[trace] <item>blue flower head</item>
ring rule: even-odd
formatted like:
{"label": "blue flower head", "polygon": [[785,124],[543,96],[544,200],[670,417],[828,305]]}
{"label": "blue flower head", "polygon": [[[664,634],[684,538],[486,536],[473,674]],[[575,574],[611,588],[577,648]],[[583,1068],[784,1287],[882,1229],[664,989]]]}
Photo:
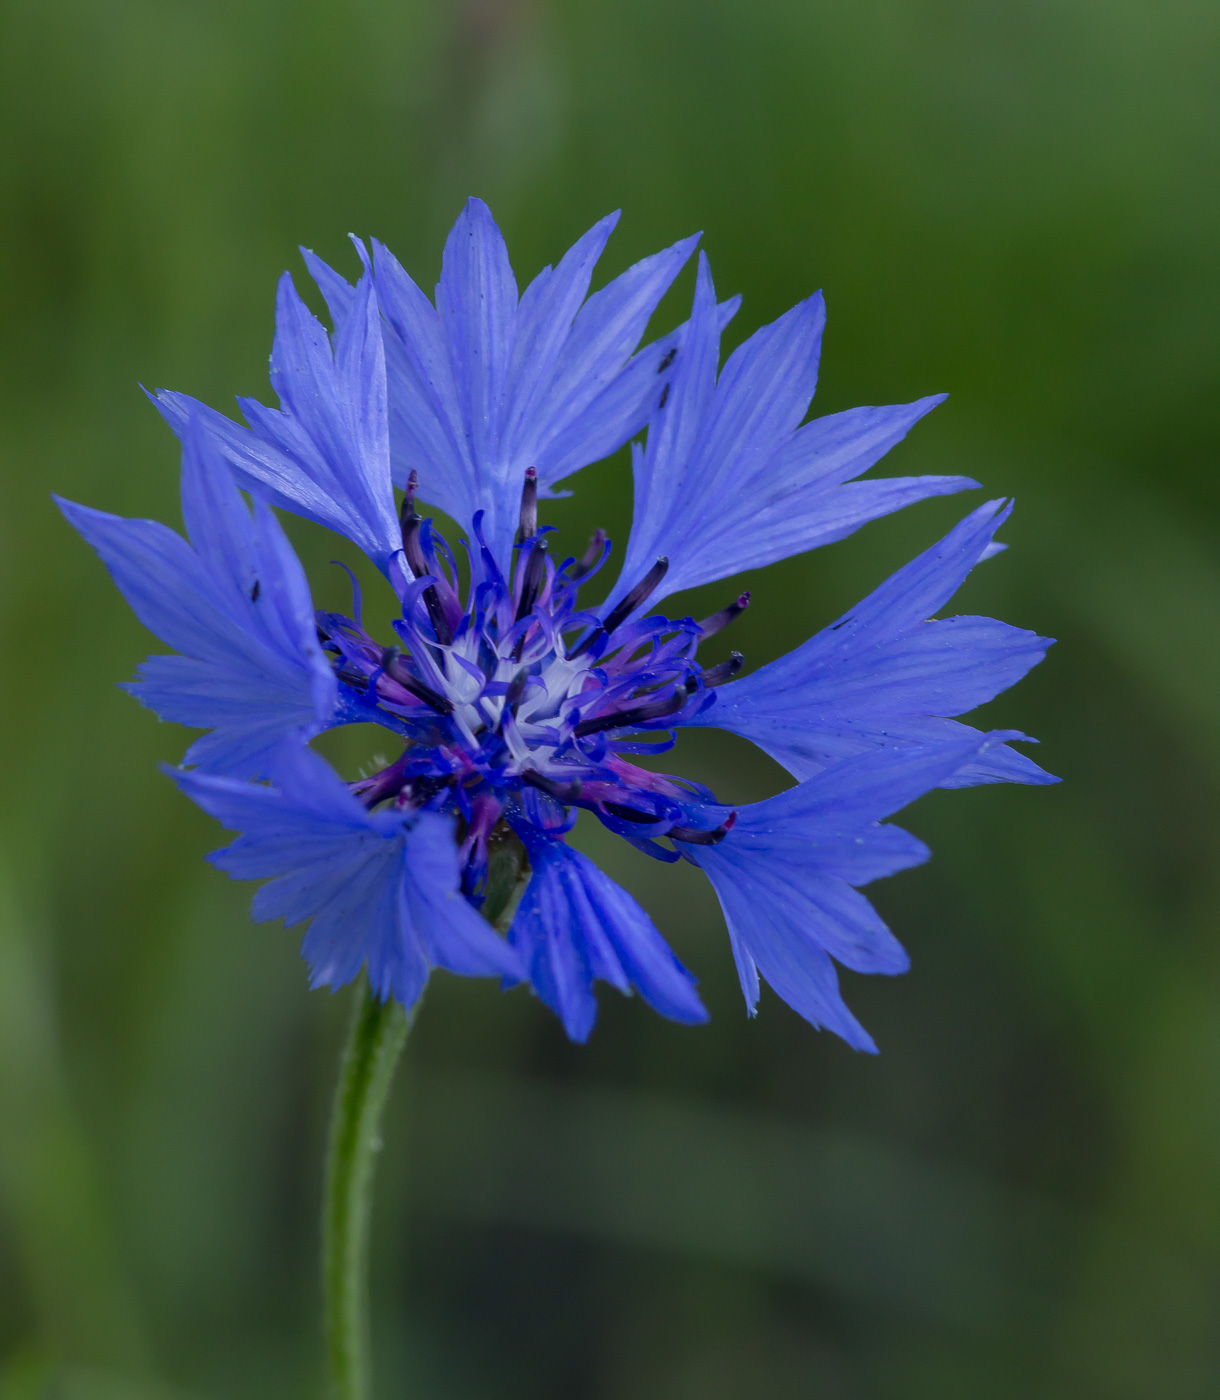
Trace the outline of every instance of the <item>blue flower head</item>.
{"label": "blue flower head", "polygon": [[[182,439],[185,539],[166,527],[62,503],[142,620],[178,653],[149,659],[131,689],[162,717],[205,729],[173,776],[188,795],[240,836],[212,860],[236,878],[264,879],[254,916],[308,924],[303,950],[315,983],[339,987],[366,969],[377,993],[413,1005],[434,967],[528,983],[578,1041],[593,1030],[598,979],[684,1023],[707,1019],[693,981],[640,905],[565,839],[582,810],[647,856],[700,866],[718,893],[750,1014],[763,979],[806,1019],[869,1051],[874,1044],[841,1001],[835,964],[866,973],[901,973],[907,956],[858,888],[928,858],[924,845],[885,819],[934,786],[1055,781],[1010,744],[1017,732],[981,733],[958,718],[1015,682],[1044,655],[1048,640],[983,617],[934,618],[993,543],[1011,507],[992,501],[793,654],[741,678],[742,656],[705,667],[698,651],[750,603],[745,592],[703,621],[655,609],[667,596],[827,543],[911,502],[976,486],[964,477],[858,479],[940,399],[804,420],[814,391],[825,308],[815,296],[749,337],[720,368],[719,336],[737,304],[719,303],[701,254],[690,321],[639,349],[650,315],[695,246],[690,239],[636,265],[589,297],[591,274],[615,221],[603,220],[519,295],[503,240],[485,205],[472,199],[450,234],[434,302],[379,243],[357,245],[365,269],[356,287],[306,253],[335,325],[329,335],[283,278],[271,372],[280,408],[244,401],[245,428],[183,395],[161,392],[155,401]],[[602,605],[582,595],[612,553],[601,531],[581,556],[561,557],[537,512],[557,483],[647,430],[634,452],[635,514],[622,568]],[[637,757],[664,753],[684,726],[720,727],[748,738],[790,770],[797,785],[765,801],[733,809],[700,784],[640,767]],[[312,610],[306,580],[271,508],[276,505],[346,534],[382,569],[398,599],[392,618],[365,622],[357,589],[352,615]],[[323,729],[352,722],[377,724],[395,736],[397,754],[378,771],[346,783],[307,745]],[[511,845],[529,876],[504,938],[482,916],[497,854]],[[450,545],[417,508],[426,499],[456,519],[466,536]]]}

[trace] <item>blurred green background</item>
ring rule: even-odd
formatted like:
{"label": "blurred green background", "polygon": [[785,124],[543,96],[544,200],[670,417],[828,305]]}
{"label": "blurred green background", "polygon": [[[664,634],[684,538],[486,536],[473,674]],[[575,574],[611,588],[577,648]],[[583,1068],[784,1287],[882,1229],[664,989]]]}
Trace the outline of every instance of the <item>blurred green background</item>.
{"label": "blurred green background", "polygon": [[[771,995],[747,1022],[714,901],[696,880],[587,835],[589,846],[643,899],[702,982],[713,1022],[684,1030],[609,992],[591,1045],[575,1049],[530,996],[440,976],[428,992],[389,1116],[376,1209],[376,1287],[381,1395],[471,1399],[823,1400],[1183,1400],[1220,1394],[1220,958],[1216,791],[1220,778],[1219,191],[1220,10],[1202,0],[297,0],[5,0],[0,10],[0,572],[5,640],[0,910],[0,1394],[4,1400],[269,1400],[320,1396],[315,1260],[320,1143],[347,997],[307,992],[295,933],[247,923],[248,894],[202,862],[221,834],[156,772],[185,740],[115,689],[151,647],[95,560],[49,505],[51,489],[115,511],[176,519],[176,446],[136,386],[170,385],[225,406],[236,391],[265,397],[274,280],[303,242],[351,271],[348,229],[383,237],[426,286],[437,274],[442,236],[470,192],[491,201],[524,280],[612,207],[626,210],[603,275],[700,227],[722,294],[745,293],[729,344],[822,285],[830,315],[818,411],[953,392],[882,470],[966,472],[1019,501],[1006,554],[978,571],[958,603],[1061,638],[1040,670],[984,716],[1037,734],[1062,787],[933,793],[906,816],[937,857],[874,891],[915,960],[904,979],[845,978],[848,998],[882,1046],[876,1060],[816,1034]],[[983,498],[928,503],[751,579],[756,603],[732,639],[757,664],[805,638]],[[571,543],[630,516],[623,459],[589,471],[552,515]],[[777,782],[742,746],[698,734],[679,760],[738,801]],[[324,604],[345,596],[321,533],[293,527]],[[689,271],[657,323],[680,319]]]}

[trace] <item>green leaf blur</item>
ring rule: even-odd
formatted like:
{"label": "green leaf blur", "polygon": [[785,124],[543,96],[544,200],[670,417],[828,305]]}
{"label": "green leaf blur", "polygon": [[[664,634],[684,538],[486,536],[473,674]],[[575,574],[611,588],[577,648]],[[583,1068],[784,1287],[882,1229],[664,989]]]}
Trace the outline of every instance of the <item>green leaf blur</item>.
{"label": "green leaf blur", "polygon": [[[381,1159],[375,1261],[381,1393],[458,1400],[1027,1400],[1203,1400],[1220,1392],[1220,886],[1215,799],[1220,778],[1220,278],[1220,10],[1199,0],[301,0],[5,0],[0,9],[0,542],[5,643],[0,875],[0,1396],[5,1400],[310,1400],[321,1395],[316,1222],[325,1116],[347,999],[307,991],[294,933],[247,922],[248,893],[203,863],[221,834],[157,773],[186,739],[114,689],[152,647],[98,564],[50,506],[50,490],[119,512],[176,519],[176,446],[137,386],[173,386],[225,406],[235,392],[265,396],[275,279],[303,243],[351,271],[348,229],[383,237],[426,283],[462,199],[485,196],[528,277],[609,208],[625,209],[604,273],[700,227],[723,294],[745,293],[733,341],[821,285],[830,309],[819,411],[953,393],[888,461],[893,473],[965,472],[1018,501],[1005,554],[982,567],[957,604],[1061,638],[1040,669],[984,716],[1035,733],[1062,787],[933,793],[906,822],[936,848],[934,864],[878,886],[878,903],[914,955],[908,977],[844,980],[883,1054],[860,1058],[768,997],[747,1023],[713,899],[697,881],[588,834],[601,860],[642,898],[703,983],[711,1026],[680,1028],[607,991],[592,1044],[575,1048],[529,995],[439,976],[421,1008]],[[969,498],[933,501],[751,579],[755,603],[732,637],[754,665],[801,641],[963,514]],[[588,473],[550,515],[572,543],[630,516],[622,458]],[[741,747],[698,732],[680,759],[735,801],[773,790],[777,774]],[[293,526],[324,604],[345,597],[321,532]],[[329,751],[357,764],[359,739],[336,735]],[[676,320],[690,273],[661,311]]]}

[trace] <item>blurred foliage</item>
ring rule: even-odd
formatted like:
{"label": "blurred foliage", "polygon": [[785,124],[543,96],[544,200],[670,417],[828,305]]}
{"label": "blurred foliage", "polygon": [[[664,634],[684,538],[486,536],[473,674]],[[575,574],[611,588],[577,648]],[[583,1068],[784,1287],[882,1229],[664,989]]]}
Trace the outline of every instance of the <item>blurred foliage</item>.
{"label": "blurred foliage", "polygon": [[[959,604],[1061,637],[1045,665],[986,717],[1036,733],[1062,788],[934,793],[908,817],[937,858],[876,890],[916,965],[898,981],[849,978],[848,996],[883,1048],[873,1060],[813,1032],[772,997],[746,1021],[714,902],[689,871],[657,867],[589,832],[588,845],[646,901],[706,990],[712,1025],[684,1030],[609,992],[591,1045],[575,1049],[529,996],[439,977],[427,995],[387,1134],[376,1232],[382,1392],[482,1400],[769,1395],[834,1400],[1192,1400],[1220,1389],[1220,887],[1215,796],[1220,776],[1220,398],[1217,394],[1220,10],[1199,0],[395,0],[5,0],[0,9],[0,579],[6,635],[0,871],[0,1390],[2,1400],[268,1400],[319,1395],[315,1268],[318,1155],[345,998],[307,992],[292,933],[248,924],[247,895],[201,861],[220,836],[156,771],[184,742],[116,690],[150,646],[98,565],[49,505],[51,489],[121,512],[176,518],[175,445],[136,387],[169,384],[223,405],[234,392],[264,394],[274,280],[302,242],[351,269],[346,230],[383,236],[423,281],[436,274],[442,235],[469,192],[489,198],[527,277],[611,207],[625,208],[606,273],[700,226],[722,291],[746,294],[734,338],[824,285],[831,313],[819,412],[950,389],[954,395],[890,459],[893,472],[965,471],[1019,501],[1004,554],[968,583]],[[801,640],[963,513],[960,500],[932,502],[752,579],[756,603],[733,639],[757,663]],[[587,474],[551,516],[572,539],[630,516],[627,468],[621,459]],[[700,733],[679,757],[738,801],[778,782],[740,746]],[[322,601],[343,596],[318,533],[296,529]],[[660,315],[676,320],[690,274]]]}

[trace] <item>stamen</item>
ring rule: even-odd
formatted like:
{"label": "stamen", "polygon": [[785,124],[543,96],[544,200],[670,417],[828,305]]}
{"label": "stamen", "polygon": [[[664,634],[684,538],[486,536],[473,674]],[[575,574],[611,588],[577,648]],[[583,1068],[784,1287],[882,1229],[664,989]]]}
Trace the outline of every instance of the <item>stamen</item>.
{"label": "stamen", "polygon": [[655,700],[626,709],[581,721],[575,726],[573,732],[576,738],[607,730],[629,727],[643,721],[667,716],[682,708],[688,698],[687,691],[683,689],[661,700]]}
{"label": "stamen", "polygon": [[343,683],[360,692],[368,692],[370,676],[347,664],[342,664],[336,671],[336,677]]}
{"label": "stamen", "polygon": [[602,624],[606,633],[612,634],[623,621],[649,598],[666,575],[670,563],[666,556],[661,556],[645,576],[622,600],[611,612]]}
{"label": "stamen", "polygon": [[[400,509],[400,520],[404,554],[415,578],[433,573],[420,542],[422,518],[414,509],[414,499],[418,476],[413,470],[408,479],[407,490]],[[423,600],[439,644],[445,647],[453,643],[453,632],[443,608],[436,586],[432,584],[424,590]]]}
{"label": "stamen", "polygon": [[[546,577],[547,541],[540,537],[534,545],[524,566],[520,597],[514,621],[519,622],[530,615],[541,592],[542,585]],[[520,661],[529,627],[523,629],[513,649],[512,656],[513,661]]]}
{"label": "stamen", "polygon": [[401,791],[405,784],[404,769],[409,761],[410,751],[406,750],[394,762],[367,778],[351,785],[351,790],[366,808],[370,810],[384,800],[394,797]]}
{"label": "stamen", "polygon": [[404,497],[400,514],[400,523],[404,553],[415,577],[430,573],[419,542],[419,534],[423,519],[414,509],[408,498]]}
{"label": "stamen", "polygon": [[409,474],[405,489],[402,510],[408,513],[414,511],[414,501],[418,486],[418,472],[413,469]]}
{"label": "stamen", "polygon": [[[434,797],[441,791],[453,785],[454,781],[452,775],[430,775],[416,779],[411,785],[411,797],[417,805],[423,805]],[[402,805],[404,794],[400,794],[396,805]]]}
{"label": "stamen", "polygon": [[530,551],[524,570],[520,598],[516,612],[515,621],[519,621],[531,612],[540,594],[542,584],[546,576],[547,541],[541,537]]}
{"label": "stamen", "polygon": [[744,657],[742,653],[734,651],[727,660],[711,667],[706,669],[703,673],[703,678],[706,685],[710,687],[722,684],[729,680],[741,670],[744,664]]}
{"label": "stamen", "polygon": [[581,780],[577,779],[567,785],[560,784],[533,769],[526,769],[520,773],[521,780],[529,785],[537,788],[563,804],[570,805],[580,799],[582,788]]}
{"label": "stamen", "polygon": [[[482,542],[480,511],[472,528],[482,552],[472,553],[470,593],[463,607],[448,547],[416,509],[417,475],[410,473],[400,507],[403,554],[415,578],[401,593],[403,615],[392,622],[402,645],[383,648],[346,615],[317,612],[317,637],[331,657],[331,671],[407,741],[399,762],[350,787],[371,808],[389,802],[397,809],[432,805],[460,815],[468,828],[461,848],[463,893],[476,899],[488,872],[480,803],[493,801],[498,818],[506,789],[529,811],[562,805],[574,822],[577,807],[591,808],[607,826],[647,852],[673,862],[683,854],[683,844],[712,845],[723,838],[734,818],[711,832],[671,822],[710,820],[659,795],[674,782],[632,773],[620,754],[660,752],[673,745],[673,729],[692,706],[711,698],[706,691],[743,669],[741,653],[705,670],[693,660],[696,644],[730,623],[750,602],[748,593],[702,623],[658,617],[632,622],[667,575],[668,559],[661,557],[599,622],[597,613],[576,610],[580,578],[599,571],[611,550],[604,531],[596,531],[580,564],[569,559],[557,570],[537,518],[538,471],[525,469],[513,570],[505,576]],[[563,633],[584,631],[584,643],[567,653]],[[360,613],[359,586],[353,577],[354,611]],[[424,601],[431,625],[415,610]],[[474,700],[462,701],[472,680]],[[585,651],[584,664],[567,665]],[[702,789],[698,801],[715,799]]]}
{"label": "stamen", "polygon": [[453,702],[430,687],[414,676],[407,666],[400,650],[396,647],[387,647],[382,654],[381,665],[386,674],[394,681],[440,714],[451,715],[454,710]]}
{"label": "stamen", "polygon": [[599,626],[591,630],[569,655],[573,658],[580,656],[592,646],[600,635],[612,635],[621,623],[650,597],[667,573],[669,565],[668,557],[661,556],[645,576],[620,602]]}
{"label": "stamen", "polygon": [[521,501],[517,543],[520,544],[537,534],[537,470],[532,466],[526,469]]}
{"label": "stamen", "polygon": [[523,696],[530,673],[528,667],[523,667],[518,671],[509,685],[505,697],[505,708],[515,707]]}
{"label": "stamen", "polygon": [[505,696],[504,704],[497,729],[502,728],[505,722],[511,715],[515,720],[516,708],[524,693],[530,674],[529,667],[522,667],[516,674],[508,686]]}
{"label": "stamen", "polygon": [[672,827],[666,834],[673,840],[698,845],[714,845],[722,841],[736,823],[737,815],[735,811],[722,825],[710,831],[701,831],[679,826]]}
{"label": "stamen", "polygon": [[601,804],[608,813],[620,819],[644,825],[654,825],[664,819],[655,813],[646,812],[612,801],[606,801]]}
{"label": "stamen", "polygon": [[733,622],[749,606],[751,599],[751,592],[745,591],[735,601],[698,624],[700,630],[704,638],[714,635]]}

